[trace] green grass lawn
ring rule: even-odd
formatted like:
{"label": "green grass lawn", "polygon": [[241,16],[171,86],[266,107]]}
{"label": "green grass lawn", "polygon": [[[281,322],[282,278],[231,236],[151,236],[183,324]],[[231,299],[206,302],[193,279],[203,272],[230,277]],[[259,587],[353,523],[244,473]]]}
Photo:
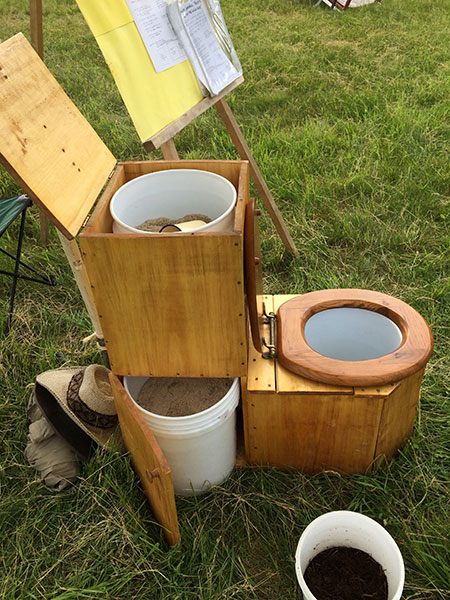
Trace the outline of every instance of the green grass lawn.
{"label": "green grass lawn", "polygon": [[[271,293],[298,293],[330,287],[364,287],[392,294],[411,304],[428,320],[435,337],[435,349],[427,369],[413,436],[392,463],[368,476],[286,474],[276,470],[236,470],[223,486],[200,498],[176,499],[182,538],[181,548],[169,549],[125,457],[100,455],[84,465],[82,481],[70,491],[55,496],[40,483],[23,459],[27,428],[25,409],[35,374],[58,365],[57,352],[63,352],[69,365],[87,364],[102,360],[95,347],[80,341],[92,332],[90,322],[53,228],[48,247],[40,245],[37,212],[27,222],[23,256],[58,280],[55,289],[19,282],[14,323],[9,338],[0,338],[0,540],[0,597],[7,599],[265,599],[269,600],[301,598],[294,571],[295,547],[306,524],[326,511],[344,509],[359,511],[380,521],[396,539],[407,566],[404,599],[427,600],[449,598],[449,376],[449,196],[450,0],[390,1],[340,13],[311,6],[309,0],[222,0],[223,11],[244,70],[245,82],[227,98],[301,253],[295,260],[286,253],[266,212],[261,219],[266,290]],[[48,67],[118,159],[147,158],[94,39],[73,0],[44,0],[45,57]],[[237,153],[213,108],[175,137],[181,158],[237,158]],[[29,37],[28,0],[0,0],[0,40],[21,31]],[[0,276],[1,295],[0,326],[6,321],[9,280]],[[0,197],[18,192],[18,186],[0,169]],[[2,237],[1,244],[13,250],[16,229]]]}

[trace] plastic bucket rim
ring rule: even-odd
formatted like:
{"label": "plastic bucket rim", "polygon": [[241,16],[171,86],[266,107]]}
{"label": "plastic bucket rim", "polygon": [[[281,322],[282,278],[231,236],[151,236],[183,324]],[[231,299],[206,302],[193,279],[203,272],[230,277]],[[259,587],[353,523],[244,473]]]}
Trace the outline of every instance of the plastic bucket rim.
{"label": "plastic bucket rim", "polygon": [[224,182],[231,190],[233,199],[230,205],[225,212],[215,219],[206,224],[182,233],[190,233],[197,232],[208,229],[224,220],[232,211],[235,207],[237,198],[237,191],[233,184],[226,178],[214,172],[198,169],[165,169],[144,174],[134,178],[119,187],[113,195],[110,202],[109,207],[110,213],[114,221],[131,232],[146,235],[153,235],[160,232],[152,232],[138,229],[122,221],[117,215],[114,209],[114,202],[117,197],[123,190],[136,182],[136,180],[140,180],[154,176],[164,176],[162,174],[177,172],[178,173],[199,173]]}
{"label": "plastic bucket rim", "polygon": [[[143,413],[156,418],[162,422],[168,423],[181,422],[187,424],[196,420],[196,417],[202,416],[210,416],[210,414],[221,408],[226,402],[238,386],[239,384],[239,378],[232,378],[233,382],[226,394],[216,403],[204,410],[193,414],[175,417],[162,415],[149,411],[137,403],[137,402],[132,396],[128,388],[126,378],[132,376],[125,376],[124,379],[125,388],[131,400],[138,408]],[[236,405],[237,406],[239,400],[239,396]]]}
{"label": "plastic bucket rim", "polygon": [[[320,521],[327,520],[332,517],[341,516],[350,516],[361,523],[369,523],[384,539],[390,545],[399,565],[399,578],[398,591],[388,600],[400,600],[405,580],[405,568],[402,554],[395,540],[385,528],[372,518],[359,512],[342,510],[340,511],[331,511],[321,515],[309,523],[300,536],[295,555],[295,567],[298,582],[303,594],[304,587],[314,599],[315,597],[305,582],[303,575],[303,571],[300,564],[300,554],[302,547],[302,543],[310,532]],[[381,565],[384,571],[387,569]]]}

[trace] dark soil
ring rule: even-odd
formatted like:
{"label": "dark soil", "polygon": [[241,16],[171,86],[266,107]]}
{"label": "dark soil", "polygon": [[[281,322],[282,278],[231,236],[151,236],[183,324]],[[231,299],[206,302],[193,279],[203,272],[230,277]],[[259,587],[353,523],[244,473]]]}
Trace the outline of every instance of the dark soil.
{"label": "dark soil", "polygon": [[307,586],[318,600],[388,600],[388,589],[386,577],[381,565],[365,552],[354,548],[344,547],[334,547],[321,552],[312,559],[305,570],[304,577]]}

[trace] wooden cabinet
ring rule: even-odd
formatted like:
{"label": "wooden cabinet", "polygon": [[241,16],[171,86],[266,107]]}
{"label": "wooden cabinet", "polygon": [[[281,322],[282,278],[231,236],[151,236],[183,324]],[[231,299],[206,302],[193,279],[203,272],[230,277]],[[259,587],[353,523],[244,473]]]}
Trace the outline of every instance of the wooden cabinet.
{"label": "wooden cabinet", "polygon": [[[120,163],[87,224],[79,236],[80,244],[103,332],[112,370],[117,374],[162,377],[240,377],[246,374],[246,337],[243,254],[243,229],[245,205],[248,198],[248,164],[244,161],[145,161]],[[233,232],[166,233],[142,235],[112,233],[112,218],[109,211],[109,203],[114,193],[121,185],[137,176],[156,171],[177,168],[203,169],[220,175],[231,181],[238,192]]]}
{"label": "wooden cabinet", "polygon": [[[326,470],[348,474],[368,472],[381,457],[391,458],[412,433],[423,373],[423,369],[401,381],[387,385],[371,387],[341,386],[308,380],[285,369],[275,360],[264,360],[250,342],[249,352],[248,373],[242,389],[246,459],[248,463],[275,466],[285,469],[295,468],[308,473],[315,473]],[[276,311],[280,304],[293,296],[264,296],[266,309]]]}

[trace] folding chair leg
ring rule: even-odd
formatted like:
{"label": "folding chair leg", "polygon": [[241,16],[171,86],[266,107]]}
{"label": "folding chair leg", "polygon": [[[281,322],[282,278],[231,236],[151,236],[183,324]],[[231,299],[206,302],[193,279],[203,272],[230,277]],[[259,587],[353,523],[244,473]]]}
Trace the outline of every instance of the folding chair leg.
{"label": "folding chair leg", "polygon": [[[18,275],[18,279],[20,279],[33,282],[47,285],[52,286],[56,285],[56,282],[52,276],[47,275],[39,273],[38,271],[26,263],[20,260],[20,266],[25,268],[29,271],[39,276],[37,277],[30,277],[20,274]],[[2,248],[0,248],[0,252],[9,257],[15,261],[16,260],[16,256],[8,252]],[[0,274],[9,276],[13,277],[15,273],[9,272],[11,271],[0,270]]]}
{"label": "folding chair leg", "polygon": [[11,326],[17,283],[19,276],[20,259],[24,232],[25,218],[26,214],[26,210],[23,210],[21,217],[20,229],[17,247],[15,263],[15,268],[14,270],[10,296],[9,309],[5,330],[5,335],[8,335]]}

